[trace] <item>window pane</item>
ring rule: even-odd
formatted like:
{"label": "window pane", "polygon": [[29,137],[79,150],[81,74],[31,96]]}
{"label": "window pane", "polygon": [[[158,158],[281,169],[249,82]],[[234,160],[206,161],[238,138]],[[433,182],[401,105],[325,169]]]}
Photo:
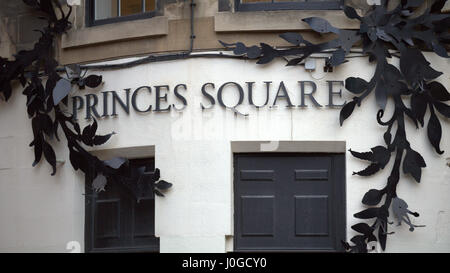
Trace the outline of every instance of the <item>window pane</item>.
{"label": "window pane", "polygon": [[142,13],[143,11],[143,5],[142,7],[143,1],[141,0],[121,0],[121,16],[125,16],[135,14]]}
{"label": "window pane", "polygon": [[95,3],[95,19],[97,20],[110,18],[119,16],[118,15],[118,9],[117,11],[118,4],[118,0],[96,0]]}
{"label": "window pane", "polygon": [[156,10],[156,0],[146,0],[145,3],[145,11],[151,11]]}

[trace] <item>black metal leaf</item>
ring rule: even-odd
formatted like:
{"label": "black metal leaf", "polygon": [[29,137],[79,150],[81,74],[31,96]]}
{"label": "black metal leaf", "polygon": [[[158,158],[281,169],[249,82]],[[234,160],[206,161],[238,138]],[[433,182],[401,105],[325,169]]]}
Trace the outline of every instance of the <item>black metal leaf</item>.
{"label": "black metal leaf", "polygon": [[328,33],[332,32],[337,34],[339,33],[339,29],[336,28],[331,25],[327,20],[317,17],[308,17],[310,18],[305,18],[301,20],[305,22],[315,31],[321,33]]}
{"label": "black metal leaf", "polygon": [[93,190],[97,192],[105,191],[105,187],[107,183],[107,180],[105,176],[101,174],[98,174],[96,178],[93,180],[92,185]]}
{"label": "black metal leaf", "polygon": [[90,75],[84,79],[84,81],[85,85],[91,88],[94,88],[98,86],[102,83],[102,76],[94,75]]}
{"label": "black metal leaf", "polygon": [[375,32],[377,37],[382,40],[388,42],[392,41],[393,38],[388,34],[387,34],[383,28],[376,28],[376,31]]}
{"label": "black metal leaf", "polygon": [[411,83],[416,83],[422,81],[425,77],[425,79],[430,80],[439,77],[442,73],[435,70],[428,65],[431,64],[427,61],[420,50],[416,48],[408,48],[403,50],[400,57],[400,68],[401,72],[405,75],[406,80]]}
{"label": "black metal leaf", "polygon": [[54,129],[53,128],[53,122],[49,115],[45,114],[41,114],[40,116],[39,114],[39,120],[40,126],[46,135],[50,138],[52,138]]}
{"label": "black metal leaf", "polygon": [[[423,69],[423,74],[423,78],[427,80],[431,80],[436,78],[442,75],[444,73],[435,70],[429,66],[425,66]],[[422,74],[418,74],[421,75],[422,75]]]}
{"label": "black metal leaf", "polygon": [[371,149],[373,153],[373,161],[378,163],[382,169],[384,168],[389,161],[390,159],[391,154],[389,150],[386,148],[382,146],[378,146],[371,148]]}
{"label": "black metal leaf", "polygon": [[302,36],[300,34],[291,32],[287,32],[287,33],[280,34],[279,36],[285,40],[290,43],[298,46],[299,45],[304,42],[304,40]]}
{"label": "black metal leaf", "polygon": [[330,60],[330,65],[334,67],[349,61],[345,60],[345,53],[344,49],[340,48],[342,49],[337,50],[333,52],[331,57]]}
{"label": "black metal leaf", "polygon": [[390,132],[388,131],[384,133],[383,137],[385,141],[386,145],[390,145],[391,144],[391,140],[392,136]]}
{"label": "black metal leaf", "polygon": [[355,107],[356,103],[354,100],[345,104],[343,108],[341,109],[340,114],[340,124],[342,127],[344,120],[345,120],[351,115]]}
{"label": "black metal leaf", "polygon": [[419,128],[417,121],[417,119],[415,115],[412,111],[411,109],[405,107],[404,110],[404,114],[406,114],[414,123],[417,129]]}
{"label": "black metal leaf", "polygon": [[367,82],[363,79],[356,77],[350,77],[345,80],[345,88],[351,92],[357,94],[359,94],[365,91],[366,90],[368,86],[368,82]]}
{"label": "black metal leaf", "polygon": [[426,96],[422,95],[424,94],[413,93],[411,97],[411,109],[415,117],[420,123],[423,128],[424,124],[424,117],[426,112],[427,106],[427,101]]}
{"label": "black metal leaf", "polygon": [[94,119],[93,123],[90,127],[88,135],[90,138],[94,137],[98,128],[98,124],[95,118]]}
{"label": "black metal leaf", "polygon": [[344,249],[347,251],[351,250],[351,245],[350,247],[349,243],[345,242],[346,241],[341,240],[341,243]]}
{"label": "black metal leaf", "polygon": [[93,139],[96,133],[98,126],[95,118],[94,121],[92,125],[87,125],[83,130],[81,138],[84,144],[91,146],[93,145]]}
{"label": "black metal leaf", "polygon": [[446,101],[450,100],[450,94],[442,84],[438,82],[434,81],[428,84],[427,83],[427,87],[430,91],[431,96],[436,99],[440,101]]}
{"label": "black metal leaf", "polygon": [[30,146],[34,146],[34,150],[35,158],[34,163],[33,161],[32,165],[34,168],[40,161],[42,154],[43,149],[43,145],[42,143],[43,141],[41,136],[39,136],[34,139],[34,140],[30,145]]}
{"label": "black metal leaf", "polygon": [[53,133],[58,141],[60,141],[60,139],[58,135],[58,132],[59,124],[58,120],[55,119],[54,123],[53,121]]}
{"label": "black metal leaf", "polygon": [[402,79],[402,75],[398,68],[391,64],[385,64],[384,67],[384,72],[383,77],[385,80],[385,82],[386,84],[395,83],[400,80]]}
{"label": "black metal leaf", "polygon": [[354,151],[350,149],[349,150],[350,152],[354,157],[365,160],[372,161],[373,157],[373,153],[371,152],[367,152],[361,153]]}
{"label": "black metal leaf", "polygon": [[447,118],[450,118],[450,106],[443,103],[437,101],[433,103],[436,109],[436,110]]}
{"label": "black metal leaf", "polygon": [[43,141],[43,150],[44,156],[47,161],[52,167],[53,171],[51,175],[55,175],[56,171],[56,156],[54,151],[52,147],[45,141]]}
{"label": "black metal leaf", "polygon": [[300,58],[294,58],[288,61],[286,65],[287,66],[294,66],[298,64],[306,58],[302,57]]}
{"label": "black metal leaf", "polygon": [[56,86],[57,82],[61,79],[60,77],[56,75],[52,75],[51,77],[50,75],[46,82],[45,87],[45,92],[50,95]]}
{"label": "black metal leaf", "polygon": [[81,78],[76,81],[76,82],[80,90],[84,90],[86,85],[85,78]]}
{"label": "black metal leaf", "polygon": [[220,40],[217,41],[224,47],[229,48],[235,45],[235,43],[229,44],[231,43],[226,43]]}
{"label": "black metal leaf", "polygon": [[270,46],[264,43],[261,43],[261,51],[263,56],[257,61],[257,64],[265,64],[271,62],[274,58],[278,56],[278,52]]}
{"label": "black metal leaf", "polygon": [[254,59],[258,58],[261,54],[261,49],[257,46],[252,46],[247,48],[247,52],[246,53],[248,58],[253,59]]}
{"label": "black metal leaf", "polygon": [[70,149],[70,151],[69,158],[72,165],[75,170],[77,170],[79,169],[81,164],[82,164],[83,159],[80,154],[76,151],[72,149]]}
{"label": "black metal leaf", "polygon": [[366,223],[360,223],[353,225],[351,228],[357,232],[358,232],[367,236],[373,232],[373,229]]}
{"label": "black metal leaf", "polygon": [[363,219],[369,219],[377,217],[379,213],[379,208],[369,208],[354,214],[355,219],[356,218]]}
{"label": "black metal leaf", "polygon": [[32,127],[33,133],[35,140],[39,137],[42,137],[41,129],[41,125],[40,118],[41,117],[37,116],[32,119]]}
{"label": "black metal leaf", "polygon": [[80,78],[81,74],[81,70],[80,65],[76,64],[69,64],[71,65],[67,65],[64,67],[69,79],[76,79]]}
{"label": "black metal leaf", "polygon": [[372,175],[378,172],[381,168],[380,164],[378,163],[373,163],[371,164],[363,170],[358,172],[353,172],[353,175],[368,176]]}
{"label": "black metal leaf", "polygon": [[345,6],[344,8],[344,12],[347,17],[351,19],[360,19],[361,17],[359,16],[354,8],[349,6]]}
{"label": "black metal leaf", "polygon": [[159,191],[155,189],[154,188],[154,192],[157,196],[164,197],[164,194],[163,194]]}
{"label": "black metal leaf", "polygon": [[373,206],[377,205],[381,200],[384,193],[383,191],[377,190],[375,189],[371,189],[365,194],[362,200],[362,203],[366,205]]}
{"label": "black metal leaf", "polygon": [[161,181],[157,181],[159,182],[154,185],[159,189],[164,190],[171,188],[169,187],[172,187],[172,184],[166,181],[162,180],[159,180]]}
{"label": "black metal leaf", "polygon": [[359,235],[352,237],[350,241],[356,245],[350,249],[352,249],[352,252],[361,253],[367,253],[367,246],[366,239],[364,235]]}
{"label": "black metal leaf", "polygon": [[410,173],[418,183],[420,183],[421,175],[421,168],[426,166],[425,162],[423,158],[420,154],[415,151],[411,149],[410,148],[407,152],[403,162],[403,172],[406,174]]}
{"label": "black metal leaf", "polygon": [[439,120],[434,112],[435,111],[430,111],[430,117],[427,128],[427,132],[429,140],[432,145],[435,149],[438,154],[443,154],[444,152],[445,151],[441,151],[439,146],[442,135],[442,129]]}
{"label": "black metal leaf", "polygon": [[103,161],[103,163],[107,166],[112,167],[110,168],[116,169],[120,168],[122,165],[128,161],[126,158],[118,157],[114,157],[116,158],[111,158],[113,159]]}
{"label": "black metal leaf", "polygon": [[387,94],[386,89],[387,89],[385,84],[384,81],[379,81],[377,84],[375,91],[376,101],[380,109],[384,110],[387,103]]}
{"label": "black metal leaf", "polygon": [[261,50],[262,49],[257,46],[246,47],[244,43],[239,42],[231,44],[229,44],[219,40],[219,41],[224,47],[232,49],[234,54],[237,55],[242,55],[246,54],[248,58],[253,59],[254,59],[258,58],[261,54]]}
{"label": "black metal leaf", "polygon": [[93,145],[101,145],[107,142],[111,137],[111,136],[115,134],[114,132],[106,135],[96,135],[93,139]]}
{"label": "black metal leaf", "polygon": [[383,251],[384,251],[386,247],[387,233],[387,224],[382,222],[378,230],[378,240]]}
{"label": "black metal leaf", "polygon": [[160,178],[160,170],[157,168],[156,167],[153,175],[153,179],[154,181],[158,181]]}
{"label": "black metal leaf", "polygon": [[246,46],[242,43],[241,42],[237,42],[235,45],[235,47],[233,51],[234,54],[238,55],[242,55],[246,53]]}
{"label": "black metal leaf", "polygon": [[403,222],[410,226],[410,231],[414,231],[415,227],[425,227],[422,225],[413,225],[408,215],[409,214],[413,215],[413,216],[417,217],[420,215],[416,212],[412,212],[408,209],[408,205],[404,200],[397,197],[396,197],[392,199],[392,208],[394,215],[397,219],[399,226]]}
{"label": "black metal leaf", "polygon": [[448,58],[449,56],[445,47],[438,42],[436,41],[432,41],[431,44],[433,51],[438,55],[445,58]]}
{"label": "black metal leaf", "polygon": [[[43,112],[48,113],[49,113],[53,110],[54,106],[53,100],[51,96],[50,96],[46,98],[45,109],[44,107]],[[65,98],[67,99],[67,95]],[[48,93],[51,94],[51,93],[52,92]],[[64,103],[64,98],[63,101]],[[65,102],[67,103],[67,101]],[[67,104],[65,105],[67,106]]]}
{"label": "black metal leaf", "polygon": [[71,82],[63,78],[61,78],[56,84],[55,88],[53,90],[53,101],[54,105],[56,105],[65,97],[70,93],[71,89]]}
{"label": "black metal leaf", "polygon": [[10,84],[9,83],[5,83],[2,89],[0,89],[1,92],[2,90],[3,95],[3,99],[6,101],[8,101],[12,93],[12,89]]}

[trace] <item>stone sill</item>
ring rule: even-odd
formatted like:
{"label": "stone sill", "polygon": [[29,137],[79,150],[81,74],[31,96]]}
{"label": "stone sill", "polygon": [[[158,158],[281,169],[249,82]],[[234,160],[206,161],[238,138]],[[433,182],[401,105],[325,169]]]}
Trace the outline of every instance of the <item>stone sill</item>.
{"label": "stone sill", "polygon": [[110,42],[132,39],[156,36],[168,35],[168,18],[164,16],[151,17],[153,18],[114,23],[91,27],[87,27],[82,29],[70,31],[62,36],[62,48],[64,49]]}
{"label": "stone sill", "polygon": [[309,17],[321,17],[327,20],[335,27],[345,29],[359,29],[359,21],[350,19],[346,17],[343,11],[337,10],[318,11],[314,10],[295,10],[290,11],[266,11],[244,12],[219,12],[215,14],[214,21],[214,28],[216,32],[247,32],[270,31],[287,31],[310,30],[310,27],[304,22],[300,20]]}

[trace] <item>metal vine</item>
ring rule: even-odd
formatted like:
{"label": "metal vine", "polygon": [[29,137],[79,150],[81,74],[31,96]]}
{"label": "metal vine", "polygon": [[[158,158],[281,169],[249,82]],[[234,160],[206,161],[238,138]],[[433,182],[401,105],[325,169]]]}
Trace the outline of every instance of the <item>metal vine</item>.
{"label": "metal vine", "polygon": [[[450,118],[450,106],[443,102],[450,100],[450,94],[442,84],[434,80],[443,73],[433,69],[420,50],[426,48],[445,58],[449,58],[445,46],[450,43],[450,15],[440,13],[447,0],[437,0],[418,17],[411,16],[416,8],[423,4],[423,0],[402,0],[393,10],[388,10],[387,1],[383,0],[380,5],[374,6],[365,16],[361,16],[350,6],[344,6],[344,12],[348,18],[360,21],[360,30],[348,30],[335,28],[325,19],[314,17],[303,19],[316,33],[334,33],[338,38],[317,45],[306,40],[298,33],[284,33],[279,36],[294,46],[286,49],[278,49],[263,43],[258,46],[247,46],[241,42],[233,43],[219,42],[235,54],[257,60],[257,64],[266,64],[278,57],[286,59],[288,66],[298,65],[312,54],[328,52],[331,56],[326,62],[327,67],[334,67],[347,62],[346,57],[353,45],[362,44],[363,53],[369,55],[369,62],[376,62],[375,73],[369,82],[357,77],[350,77],[345,80],[345,88],[355,95],[352,100],[344,105],[340,112],[340,126],[352,114],[356,106],[360,107],[365,99],[370,93],[375,92],[376,102],[379,108],[376,119],[380,125],[387,127],[383,137],[386,145],[373,147],[370,152],[358,152],[349,150],[354,157],[371,162],[366,169],[352,174],[363,176],[370,176],[385,168],[394,152],[395,157],[393,166],[385,187],[381,189],[371,189],[363,196],[362,203],[370,207],[353,215],[360,219],[375,219],[371,225],[364,222],[353,225],[352,229],[360,234],[350,239],[352,244],[342,241],[344,248],[350,252],[368,252],[368,243],[378,241],[384,251],[389,232],[388,227],[389,208],[391,208],[398,222],[407,224],[412,232],[418,226],[412,223],[409,215],[419,217],[419,213],[410,211],[406,202],[397,195],[397,185],[400,179],[400,168],[405,174],[409,174],[419,183],[421,179],[421,169],[427,166],[421,154],[413,149],[407,139],[405,128],[405,117],[413,121],[417,128],[424,127],[424,117],[428,108],[430,115],[427,126],[428,140],[439,155],[443,153],[439,147],[442,134],[442,129],[437,112],[446,118]],[[388,98],[393,100],[395,108],[393,115],[387,122],[382,120]],[[387,62],[392,55],[389,50],[399,51],[400,69]],[[411,100],[410,106],[405,105],[402,96],[409,96]],[[397,132],[390,133],[395,123]],[[378,206],[385,195],[385,202]]]}
{"label": "metal vine", "polygon": [[[364,16],[360,16],[352,7],[344,6],[344,12],[348,18],[361,21],[359,30],[347,30],[335,28],[324,19],[315,17],[303,19],[316,33],[334,33],[338,37],[325,43],[314,44],[306,40],[298,33],[284,33],[279,36],[294,46],[287,49],[277,49],[264,43],[248,47],[242,43],[220,43],[234,52],[237,56],[257,60],[257,64],[266,64],[279,57],[288,58],[287,65],[299,65],[312,54],[328,52],[332,54],[326,63],[328,67],[334,67],[347,62],[346,58],[354,44],[362,44],[363,52],[368,55],[370,63],[376,61],[375,73],[369,82],[357,77],[346,78],[345,87],[356,96],[342,108],[340,114],[340,125],[344,122],[371,92],[375,92],[378,107],[377,120],[380,125],[387,127],[383,137],[386,145],[373,147],[370,152],[350,151],[353,156],[370,162],[369,167],[353,174],[363,176],[373,175],[385,167],[395,153],[394,163],[386,185],[382,190],[372,189],[363,196],[362,203],[371,207],[353,215],[360,219],[375,219],[371,225],[364,222],[351,226],[359,234],[350,239],[353,244],[342,242],[346,250],[352,252],[367,252],[367,243],[377,240],[384,251],[387,235],[393,233],[388,231],[389,208],[391,207],[399,225],[403,222],[410,226],[410,231],[419,226],[412,223],[409,214],[418,218],[419,213],[410,211],[406,202],[397,196],[396,189],[400,179],[400,168],[420,183],[421,169],[427,165],[422,156],[409,145],[405,129],[405,116],[414,122],[417,128],[425,126],[424,117],[428,108],[430,113],[427,128],[429,141],[438,154],[443,154],[439,147],[442,134],[442,129],[439,119],[439,114],[447,118],[450,116],[450,106],[443,102],[450,100],[450,95],[443,85],[435,80],[443,73],[433,69],[422,53],[421,48],[427,48],[443,58],[449,58],[445,46],[450,43],[450,15],[440,13],[447,0],[437,0],[419,16],[412,17],[412,11],[422,4],[424,0],[403,0],[392,10],[387,10],[387,0],[382,0],[380,5],[376,6]],[[25,3],[45,13],[49,24],[32,50],[18,52],[13,62],[0,57],[0,93],[6,101],[12,94],[12,82],[18,79],[24,88],[23,94],[27,96],[27,110],[32,123],[34,139],[30,144],[35,150],[35,167],[43,155],[53,169],[52,176],[56,171],[56,157],[50,141],[54,137],[59,140],[57,132],[60,125],[67,140],[70,153],[70,160],[74,168],[82,170],[96,191],[104,190],[107,181],[119,183],[124,186],[138,199],[153,190],[155,194],[163,196],[159,190],[168,189],[172,184],[160,179],[158,168],[154,173],[145,173],[143,168],[131,168],[123,157],[102,161],[84,149],[82,144],[90,146],[104,144],[114,133],[96,136],[97,122],[86,126],[82,131],[78,123],[60,108],[60,104],[65,103],[74,83],[82,89],[86,86],[95,89],[102,81],[101,76],[93,75],[82,77],[79,65],[66,67],[68,79],[61,78],[57,72],[58,64],[52,55],[54,38],[68,30],[71,25],[68,19],[72,7],[66,15],[58,1],[50,0],[24,0]],[[382,120],[388,98],[394,101],[395,111],[388,121]],[[393,49],[400,53],[400,69],[388,63],[388,59],[396,55],[389,53]],[[409,96],[411,100],[409,107],[404,102],[401,96]],[[55,5],[62,15],[59,19],[54,10]],[[396,123],[396,131],[393,138],[391,130]],[[45,87],[41,80],[47,76]],[[378,206],[385,195],[384,204]]]}
{"label": "metal vine", "polygon": [[[105,190],[107,182],[120,184],[138,201],[143,197],[154,193],[159,196],[165,196],[159,191],[169,189],[173,184],[160,179],[160,172],[158,168],[153,172],[145,172],[145,167],[138,168],[129,165],[127,159],[118,157],[107,160],[101,160],[86,150],[83,145],[91,146],[105,144],[115,132],[105,135],[95,135],[98,127],[96,119],[81,130],[80,126],[73,116],[62,110],[61,104],[67,104],[68,95],[75,83],[81,89],[98,87],[102,82],[102,77],[97,75],[82,76],[78,66],[66,66],[67,79],[60,76],[57,71],[58,64],[52,55],[54,39],[72,27],[69,19],[72,9],[69,5],[67,15],[58,0],[23,0],[24,3],[36,9],[44,14],[48,24],[42,31],[38,30],[42,35],[32,50],[24,50],[17,53],[13,61],[0,57],[0,93],[6,102],[12,94],[13,81],[19,80],[24,89],[23,93],[27,98],[27,111],[32,124],[34,139],[29,145],[34,148],[35,159],[32,165],[35,166],[41,161],[42,154],[53,170],[52,175],[56,174],[56,156],[50,142],[54,137],[59,141],[58,130],[60,126],[67,142],[71,164],[75,170],[79,169],[85,173],[86,183],[91,184],[94,191],[98,192]],[[55,9],[59,10],[60,16],[56,14]],[[44,85],[43,78],[47,78]]]}

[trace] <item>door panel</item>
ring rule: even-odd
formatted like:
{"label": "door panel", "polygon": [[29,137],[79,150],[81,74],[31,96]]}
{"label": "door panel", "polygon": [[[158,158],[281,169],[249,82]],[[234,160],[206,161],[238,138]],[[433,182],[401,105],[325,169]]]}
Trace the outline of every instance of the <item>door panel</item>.
{"label": "door panel", "polygon": [[235,178],[234,184],[235,214],[235,251],[280,250],[314,250],[335,251],[342,250],[340,240],[345,238],[345,163],[343,154],[236,154],[234,158]]}
{"label": "door panel", "polygon": [[274,196],[242,196],[241,201],[242,207],[240,216],[242,220],[242,234],[245,236],[273,236],[274,232],[274,209],[275,200]]}

